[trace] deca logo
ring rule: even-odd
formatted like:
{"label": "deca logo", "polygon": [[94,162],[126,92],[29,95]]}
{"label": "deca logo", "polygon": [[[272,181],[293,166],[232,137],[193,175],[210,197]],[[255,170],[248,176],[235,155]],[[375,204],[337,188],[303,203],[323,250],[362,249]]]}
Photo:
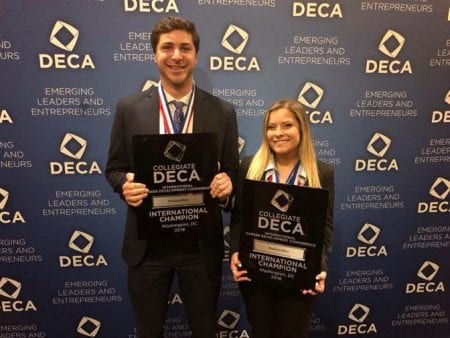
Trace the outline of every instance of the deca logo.
{"label": "deca logo", "polygon": [[6,205],[9,198],[9,192],[4,189],[0,188],[0,210],[4,209]]}
{"label": "deca logo", "polygon": [[412,68],[410,60],[402,61],[396,59],[400,52],[404,46],[406,39],[399,33],[391,29],[390,29],[384,35],[379,44],[378,49],[381,53],[390,58],[391,59],[373,60],[366,60],[366,73],[395,74],[412,73]]}
{"label": "deca logo", "polygon": [[409,294],[414,293],[424,293],[441,292],[445,292],[445,288],[442,281],[438,282],[433,281],[435,277],[439,270],[439,265],[433,262],[429,261],[425,261],[421,266],[417,272],[417,276],[425,282],[411,283],[407,283],[406,286],[405,293]]}
{"label": "deca logo", "polygon": [[[197,181],[201,181],[201,179],[195,167],[195,166],[191,169],[167,170],[161,166],[156,165],[153,169],[153,181],[155,184],[168,183],[183,183]],[[188,147],[180,143],[170,139],[164,151],[164,157],[176,162],[180,162],[183,158]]]}
{"label": "deca logo", "polygon": [[76,47],[79,37],[79,30],[75,27],[58,19],[55,23],[50,34],[49,41],[52,45],[68,53],[50,54],[39,54],[39,64],[41,69],[68,69],[66,68],[74,69],[95,68],[92,58],[89,54],[82,55],[71,53]]}
{"label": "deca logo", "polygon": [[225,49],[239,56],[210,56],[210,70],[237,71],[260,71],[259,63],[256,57],[252,57],[248,58],[241,55],[247,45],[249,38],[249,34],[243,29],[235,25],[230,24],[223,36],[221,44]]}
{"label": "deca logo", "polygon": [[132,12],[136,11],[146,13],[152,13],[150,12],[159,13],[167,13],[172,12],[179,13],[179,10],[177,6],[177,2],[174,0],[123,0],[124,8],[124,12]]}
{"label": "deca logo", "polygon": [[343,325],[338,325],[338,335],[357,335],[355,334],[364,335],[370,333],[378,332],[374,323],[367,324],[365,322],[370,312],[370,308],[367,306],[356,302],[353,306],[348,315],[348,319],[349,319],[357,324]]}
{"label": "deca logo", "polygon": [[450,211],[449,204],[447,199],[450,191],[450,181],[443,177],[438,177],[431,186],[429,190],[429,195],[441,201],[432,201],[430,202],[422,201],[418,203],[417,213],[421,214],[428,213],[446,213]]}
{"label": "deca logo", "polygon": [[5,109],[0,108],[0,124],[6,123],[13,124],[13,121],[7,110]]}
{"label": "deca logo", "polygon": [[178,142],[171,140],[167,145],[165,149],[164,154],[165,157],[174,161],[179,162],[183,159],[187,147],[184,145]]}
{"label": "deca logo", "polygon": [[239,136],[238,139],[238,150],[239,154],[241,154],[245,146],[246,141],[243,137]]}
{"label": "deca logo", "polygon": [[14,211],[12,212],[5,210],[9,197],[9,192],[6,190],[0,187],[0,224],[6,224],[25,223],[25,220],[20,211]]}
{"label": "deca logo", "polygon": [[[93,161],[89,163],[85,161],[70,161],[60,162],[52,161],[50,164],[50,171],[51,175],[58,175],[62,174],[71,175],[78,174],[82,175],[91,174],[101,174],[100,168],[97,162]],[[87,148],[87,141],[83,138],[72,133],[66,133],[60,145],[59,150],[62,154],[72,159],[81,160]]]}
{"label": "deca logo", "polygon": [[179,305],[183,304],[183,302],[180,294],[179,293],[175,293],[171,295],[169,295],[168,299],[167,304],[172,305]]}
{"label": "deca logo", "polygon": [[59,263],[60,267],[64,268],[69,267],[96,267],[102,265],[107,267],[108,264],[104,256],[102,255],[95,256],[89,253],[94,243],[94,237],[87,233],[77,230],[73,232],[68,244],[68,247],[77,252],[78,252],[84,255],[63,256],[59,256]]}
{"label": "deca logo", "polygon": [[[225,225],[223,229],[224,244],[225,250],[229,252],[230,248],[231,248],[230,239],[230,225]],[[223,260],[226,261],[228,261],[228,259],[227,255],[225,255]]]}
{"label": "deca logo", "polygon": [[287,212],[291,206],[294,200],[294,198],[289,194],[281,190],[278,190],[273,197],[271,201],[272,206],[283,212]]}
{"label": "deca logo", "polygon": [[306,82],[300,91],[297,99],[305,108],[309,108],[304,110],[308,116],[311,123],[316,124],[333,123],[333,117],[330,110],[322,111],[316,109],[321,101],[324,94],[324,90],[316,84],[310,82]]}
{"label": "deca logo", "polygon": [[387,256],[387,251],[385,245],[379,246],[374,245],[381,232],[380,228],[374,225],[369,223],[365,223],[361,228],[357,236],[358,240],[367,246],[351,247],[347,247],[346,257],[370,257]]}
{"label": "deca logo", "polygon": [[148,79],[150,80],[146,80],[146,81],[143,86],[142,85],[141,92],[142,92],[146,90],[150,89],[154,87],[158,87],[159,86],[158,82],[156,82],[152,80]]}
{"label": "deca logo", "polygon": [[101,327],[101,322],[95,319],[90,317],[85,316],[83,317],[82,317],[78,325],[77,329],[77,333],[87,337],[96,337]]}
{"label": "deca logo", "polygon": [[293,17],[324,18],[343,18],[343,13],[341,7],[339,3],[332,4],[325,2],[318,3],[314,2],[299,2],[295,1],[297,2],[293,2],[293,8],[292,13]]}
{"label": "deca logo", "polygon": [[217,338],[248,338],[250,337],[249,333],[245,330],[240,330],[236,329],[238,323],[240,319],[240,314],[237,312],[231,310],[225,309],[221,314],[217,322],[221,328],[217,331]]}
{"label": "deca logo", "polygon": [[[431,122],[434,123],[450,123],[450,110],[444,110],[446,111],[440,110],[435,110],[434,112],[433,110]],[[450,106],[450,90],[449,90],[446,95],[444,99],[445,103]],[[1,123],[1,118],[0,121]]]}
{"label": "deca logo", "polygon": [[22,288],[22,284],[19,282],[10,278],[2,277],[0,280],[0,298],[6,298],[6,300],[0,300],[0,312],[20,312],[37,311],[35,304],[30,300],[20,300],[19,298]]}
{"label": "deca logo", "polygon": [[[267,213],[263,212],[259,212],[258,218],[257,227],[261,229],[268,229],[272,231],[280,232],[288,234],[295,234],[297,233],[303,236],[305,235],[301,221],[300,217],[296,217],[292,220],[287,220],[283,217],[279,218],[267,216]],[[294,198],[289,194],[282,190],[277,190],[273,197],[272,196],[271,205],[283,213],[287,212],[294,202]]]}
{"label": "deca logo", "polygon": [[355,171],[389,171],[393,170],[397,171],[399,170],[398,165],[396,159],[388,160],[383,158],[389,149],[391,145],[392,141],[389,137],[378,132],[376,132],[372,137],[369,142],[366,149],[369,153],[379,158],[377,159],[356,159],[355,164]]}

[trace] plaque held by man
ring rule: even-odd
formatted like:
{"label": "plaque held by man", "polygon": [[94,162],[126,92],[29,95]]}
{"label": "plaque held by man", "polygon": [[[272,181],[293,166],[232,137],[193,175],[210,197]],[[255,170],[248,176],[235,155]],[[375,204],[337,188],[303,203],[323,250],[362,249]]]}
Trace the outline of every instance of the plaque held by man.
{"label": "plaque held by man", "polygon": [[184,240],[197,240],[200,228],[208,225],[208,218],[212,209],[217,207],[217,201],[210,196],[209,185],[218,170],[216,143],[216,136],[212,133],[197,133],[193,134],[133,135],[133,142],[135,173],[135,180],[146,184],[150,192],[148,196],[136,210],[138,229],[138,237],[152,240],[160,240],[164,238],[178,238]]}
{"label": "plaque held by man", "polygon": [[242,229],[238,256],[253,282],[271,288],[280,288],[297,294],[300,289],[314,289],[316,275],[320,273],[323,241],[329,191],[322,189],[250,180],[246,179],[244,183],[243,210]]}

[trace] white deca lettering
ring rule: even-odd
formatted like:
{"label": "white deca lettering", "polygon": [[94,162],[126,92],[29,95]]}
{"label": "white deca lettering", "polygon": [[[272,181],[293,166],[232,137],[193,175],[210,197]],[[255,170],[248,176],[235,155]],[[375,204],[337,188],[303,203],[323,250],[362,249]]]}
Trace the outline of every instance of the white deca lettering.
{"label": "white deca lettering", "polygon": [[8,114],[7,110],[4,109],[0,111],[0,124],[4,122],[7,122],[11,124],[13,123],[13,121],[9,114]]}
{"label": "white deca lettering", "polygon": [[385,159],[378,160],[374,159],[365,160],[363,159],[357,159],[355,162],[355,171],[389,171],[393,170],[398,171],[399,169],[397,161],[394,159],[389,162]]}
{"label": "white deca lettering", "polygon": [[333,124],[333,119],[332,115],[330,111],[326,111],[323,113],[319,111],[315,111],[309,112],[311,111],[305,111],[308,116],[311,123],[316,124],[322,124],[326,123]]}
{"label": "white deca lettering", "polygon": [[417,213],[420,213],[419,214],[428,212],[429,213],[445,213],[450,212],[449,203],[448,201],[444,201],[440,202],[435,201],[433,202],[418,202]]}
{"label": "white deca lettering", "polygon": [[257,58],[253,57],[248,61],[246,57],[241,56],[239,57],[227,56],[222,58],[218,56],[210,56],[210,70],[239,71],[260,71],[260,67]]}
{"label": "white deca lettering", "polygon": [[82,68],[80,69],[88,68],[95,69],[95,65],[90,55],[87,54],[83,56],[80,56],[76,54],[64,55],[66,54],[56,54],[52,55],[46,54],[39,54],[39,60],[40,68],[45,69],[53,68],[58,69],[67,69],[65,68],[77,69]]}
{"label": "white deca lettering", "polygon": [[154,183],[160,184],[161,183],[171,183],[184,182],[201,181],[198,172],[194,169],[190,171],[186,170],[180,170],[154,171],[153,176]]}
{"label": "white deca lettering", "polygon": [[342,10],[338,2],[332,6],[332,5],[328,3],[319,3],[321,4],[310,2],[305,4],[301,2],[293,2],[293,8],[292,15],[295,17],[299,17],[303,16],[310,17],[331,18],[336,17],[343,18]]}
{"label": "white deca lettering", "polygon": [[[446,112],[438,111],[433,111],[432,116],[431,122],[434,123],[450,123],[450,111],[444,111]],[[0,124],[1,122],[1,115],[0,117]]]}
{"label": "white deca lettering", "polygon": [[80,175],[91,174],[102,174],[101,170],[97,162],[93,161],[92,163],[82,162],[65,162],[61,163],[57,162],[50,162],[50,171],[52,175],[66,174],[67,175],[82,174]]}
{"label": "white deca lettering", "polygon": [[377,60],[366,60],[366,73],[371,74],[371,73],[388,74],[399,74],[407,73],[412,74],[412,67],[410,61],[406,61],[402,64],[400,61],[396,60],[395,61],[383,60],[375,61]]}
{"label": "white deca lettering", "polygon": [[123,0],[125,12],[129,12],[136,11],[148,13],[152,12],[161,13],[167,13],[172,11],[178,13],[179,13],[179,8],[178,10],[177,4],[175,0],[169,0],[167,1],[163,0]]}

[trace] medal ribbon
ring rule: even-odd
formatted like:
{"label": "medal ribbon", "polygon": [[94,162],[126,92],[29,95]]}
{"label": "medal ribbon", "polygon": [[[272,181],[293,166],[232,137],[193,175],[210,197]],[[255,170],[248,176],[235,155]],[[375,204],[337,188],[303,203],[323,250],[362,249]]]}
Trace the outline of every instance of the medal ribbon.
{"label": "medal ribbon", "polygon": [[[286,182],[286,184],[297,185],[301,185],[301,183],[300,179],[298,179],[299,175],[301,174],[300,161],[298,161],[292,170]],[[279,176],[278,172],[274,169],[273,171],[268,174],[266,181],[271,182],[279,183]]]}
{"label": "medal ribbon", "polygon": [[[175,131],[173,118],[169,108],[166,96],[162,87],[161,82],[159,82],[158,86],[159,104],[160,119],[164,123],[160,123],[160,134],[175,134]],[[193,119],[193,105],[195,93],[195,86],[193,85],[186,112],[186,114],[182,130],[182,133],[188,133]]]}

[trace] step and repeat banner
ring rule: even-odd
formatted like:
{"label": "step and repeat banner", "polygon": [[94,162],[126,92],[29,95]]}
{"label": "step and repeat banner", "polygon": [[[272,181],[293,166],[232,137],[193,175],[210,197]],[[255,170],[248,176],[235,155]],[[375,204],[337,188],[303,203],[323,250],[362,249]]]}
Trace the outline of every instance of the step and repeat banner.
{"label": "step and repeat banner", "polygon": [[[450,4],[443,0],[346,0],[330,1],[243,0],[0,0],[0,338],[39,337],[81,337],[136,338],[135,323],[126,291],[126,267],[120,256],[125,207],[104,179],[110,128],[118,99],[156,84],[158,76],[150,43],[150,32],[155,22],[167,15],[180,15],[196,22],[202,40],[195,78],[198,85],[236,106],[241,156],[253,154],[260,143],[263,111],[279,97],[296,97],[306,108],[312,128],[318,158],[335,166],[336,182],[334,249],[330,259],[326,293],[321,297],[311,322],[311,337],[363,336],[383,337],[449,337],[450,153]],[[251,337],[251,333],[237,285],[231,280],[226,257],[218,310],[217,337]],[[165,337],[188,337],[189,333],[182,298],[175,283],[170,295]],[[229,225],[224,228],[225,244],[228,248]]]}

